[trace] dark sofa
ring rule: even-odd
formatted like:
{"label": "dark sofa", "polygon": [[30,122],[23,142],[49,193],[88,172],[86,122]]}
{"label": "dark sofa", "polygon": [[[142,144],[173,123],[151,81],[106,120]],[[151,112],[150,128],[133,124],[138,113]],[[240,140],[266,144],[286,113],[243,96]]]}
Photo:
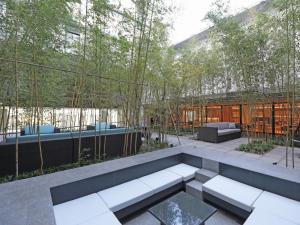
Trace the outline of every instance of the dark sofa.
{"label": "dark sofa", "polygon": [[208,123],[198,129],[198,135],[197,133],[198,140],[215,143],[218,143],[238,138],[242,137],[241,136],[241,130],[238,124],[227,122],[220,122],[218,123]]}
{"label": "dark sofa", "polygon": [[300,136],[296,136],[293,141],[294,141],[294,146],[296,147],[300,147]]}

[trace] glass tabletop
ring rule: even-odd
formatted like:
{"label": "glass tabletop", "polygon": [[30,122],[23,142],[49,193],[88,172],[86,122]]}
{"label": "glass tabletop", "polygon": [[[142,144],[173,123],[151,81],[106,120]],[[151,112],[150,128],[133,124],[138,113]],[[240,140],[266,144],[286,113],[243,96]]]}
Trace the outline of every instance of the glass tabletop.
{"label": "glass tabletop", "polygon": [[150,213],[153,215],[165,225],[198,225],[202,224],[213,214],[217,211],[214,207],[189,194],[184,192],[181,192],[169,198],[149,209]]}

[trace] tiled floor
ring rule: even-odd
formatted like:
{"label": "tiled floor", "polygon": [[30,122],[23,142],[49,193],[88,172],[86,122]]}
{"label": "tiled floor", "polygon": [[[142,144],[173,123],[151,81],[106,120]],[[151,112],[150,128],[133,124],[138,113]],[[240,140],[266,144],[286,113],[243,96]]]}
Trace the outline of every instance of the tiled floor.
{"label": "tiled floor", "polygon": [[243,224],[244,221],[243,221],[224,211],[219,209],[216,213],[205,222],[205,225],[238,225]]}
{"label": "tiled floor", "polygon": [[160,222],[148,212],[145,212],[129,220],[128,222],[124,223],[124,225],[160,225]]}
{"label": "tiled floor", "polygon": [[[222,210],[219,210],[205,222],[205,225],[238,225],[243,224],[243,221],[226,212]],[[160,225],[160,222],[155,218],[148,212],[145,212],[131,219],[123,225]]]}
{"label": "tiled floor", "polygon": [[[261,155],[250,153],[241,152],[235,150],[240,144],[247,143],[247,138],[241,138],[217,144],[194,140],[191,137],[181,136],[179,138],[182,145],[192,145],[200,149],[206,149],[223,152],[227,153],[229,155],[239,156],[245,158],[257,159],[265,163],[274,165],[275,166],[286,167],[286,151],[285,147],[280,146],[276,146],[273,150],[263,155]],[[300,148],[295,148],[294,153],[294,169],[299,170],[300,172]],[[168,142],[174,146],[179,146],[178,138],[173,135],[167,135]],[[289,148],[288,153],[288,163],[287,168],[293,168],[292,157],[292,150],[293,149]],[[152,135],[155,137],[155,134]]]}

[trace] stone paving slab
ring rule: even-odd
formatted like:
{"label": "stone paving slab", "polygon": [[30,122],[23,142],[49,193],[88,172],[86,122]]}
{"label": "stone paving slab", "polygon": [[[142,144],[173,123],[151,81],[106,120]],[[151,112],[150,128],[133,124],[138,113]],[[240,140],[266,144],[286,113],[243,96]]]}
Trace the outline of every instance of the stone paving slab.
{"label": "stone paving slab", "polygon": [[[213,150],[219,152],[226,152],[230,156],[234,155],[235,156],[242,156],[250,158],[254,158],[270,165],[273,165],[273,163],[277,163],[277,165],[281,167],[285,166],[286,148],[283,146],[277,146],[271,151],[263,155],[261,155],[250,153],[245,153],[234,150],[242,144],[246,144],[249,140],[246,138],[240,138],[221,143],[216,143],[218,144],[194,140],[184,136],[180,136],[181,145],[191,145],[196,146],[200,148],[204,148],[209,150]],[[295,169],[300,171],[299,166],[300,168],[300,148],[295,148]],[[167,135],[167,138],[173,145],[178,146],[178,141],[176,136],[172,135]],[[289,162],[288,167],[292,169],[292,163],[290,162],[292,158],[292,151],[289,147],[288,156]]]}
{"label": "stone paving slab", "polygon": [[148,212],[144,212],[137,216],[136,216],[125,223],[124,225],[161,225],[160,221],[158,220],[152,215]]}

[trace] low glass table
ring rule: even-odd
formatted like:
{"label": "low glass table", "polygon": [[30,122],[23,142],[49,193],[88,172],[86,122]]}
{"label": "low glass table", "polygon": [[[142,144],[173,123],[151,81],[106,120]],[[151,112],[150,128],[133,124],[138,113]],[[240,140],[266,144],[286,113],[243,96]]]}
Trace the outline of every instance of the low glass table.
{"label": "low glass table", "polygon": [[149,212],[155,217],[164,225],[201,225],[205,223],[205,221],[218,210],[212,206],[189,194],[184,192],[181,192],[163,201],[149,209]]}

